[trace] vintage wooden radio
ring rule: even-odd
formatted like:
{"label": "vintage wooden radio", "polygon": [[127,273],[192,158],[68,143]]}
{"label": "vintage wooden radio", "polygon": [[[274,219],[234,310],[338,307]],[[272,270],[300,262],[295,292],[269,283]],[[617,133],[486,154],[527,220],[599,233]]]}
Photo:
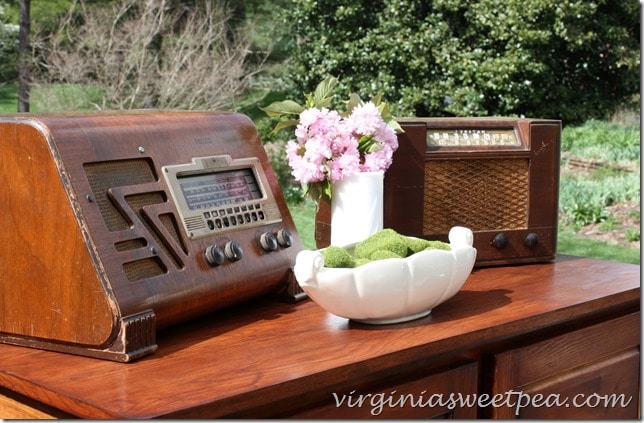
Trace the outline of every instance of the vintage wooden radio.
{"label": "vintage wooden radio", "polygon": [[[399,146],[393,157],[393,163],[384,176],[384,227],[392,228],[403,234],[429,239],[446,240],[450,227],[458,225],[474,230],[474,246],[477,250],[477,266],[553,260],[556,251],[558,206],[561,121],[554,120],[506,118],[407,118],[398,120],[405,132],[398,136]],[[330,208],[324,203],[316,216],[316,241],[319,248],[328,245],[330,237]]]}
{"label": "vintage wooden radio", "polygon": [[0,200],[4,210],[0,233],[0,342],[86,355],[125,362],[156,351],[156,330],[251,298],[279,292],[301,295],[291,281],[290,271],[301,242],[253,123],[244,115],[228,113],[188,112],[142,112],[59,115],[19,115],[0,117]]}

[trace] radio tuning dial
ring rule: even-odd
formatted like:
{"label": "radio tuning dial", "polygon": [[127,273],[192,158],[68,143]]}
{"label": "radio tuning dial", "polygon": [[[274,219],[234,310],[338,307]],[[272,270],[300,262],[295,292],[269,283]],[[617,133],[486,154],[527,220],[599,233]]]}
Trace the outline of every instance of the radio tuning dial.
{"label": "radio tuning dial", "polygon": [[540,238],[538,234],[536,233],[532,233],[532,232],[527,234],[524,240],[525,245],[530,248],[534,248],[539,242]]}
{"label": "radio tuning dial", "polygon": [[493,238],[492,243],[493,246],[499,249],[505,248],[508,244],[509,240],[508,236],[504,233],[499,233]]}
{"label": "radio tuning dial", "polygon": [[291,246],[293,242],[293,238],[289,230],[285,228],[283,228],[278,231],[276,235],[277,241],[279,245],[285,248],[289,247]]}
{"label": "radio tuning dial", "polygon": [[231,261],[235,261],[240,260],[243,256],[243,250],[239,244],[235,241],[231,240],[226,243],[224,248],[225,256]]}
{"label": "radio tuning dial", "polygon": [[214,267],[221,265],[225,259],[224,251],[220,247],[216,245],[208,246],[204,252],[204,258],[206,262],[209,266]]}
{"label": "radio tuning dial", "polygon": [[261,247],[264,251],[269,252],[275,251],[278,247],[278,241],[276,237],[273,233],[269,232],[265,232],[260,235],[259,242]]}

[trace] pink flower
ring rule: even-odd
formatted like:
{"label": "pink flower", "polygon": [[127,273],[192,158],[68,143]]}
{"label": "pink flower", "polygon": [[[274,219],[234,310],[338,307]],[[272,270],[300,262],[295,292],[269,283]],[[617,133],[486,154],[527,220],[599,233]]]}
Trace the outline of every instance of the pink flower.
{"label": "pink flower", "polygon": [[342,118],[338,112],[324,108],[309,108],[300,113],[299,122],[295,130],[296,139],[288,142],[286,148],[287,158],[295,179],[301,183],[308,184],[327,181],[333,183],[363,171],[384,171],[391,165],[393,152],[398,148],[397,138],[394,130],[385,123],[377,106],[370,101],[354,108],[348,118]]}
{"label": "pink flower", "polygon": [[287,158],[292,169],[292,174],[296,180],[305,183],[319,182],[325,179],[324,169],[321,163],[317,163],[314,161],[307,160],[302,153],[301,146],[291,139],[286,146]]}
{"label": "pink flower", "polygon": [[383,147],[382,149],[369,153],[364,156],[364,162],[360,167],[360,171],[364,172],[371,171],[379,171],[387,168],[391,165],[392,161],[392,154],[391,150],[387,147]]}
{"label": "pink flower", "polygon": [[368,102],[353,109],[351,114],[347,119],[351,131],[357,134],[364,135],[374,135],[384,122],[378,109],[372,102]]}
{"label": "pink flower", "polygon": [[355,146],[351,148],[347,148],[342,154],[337,154],[334,159],[329,162],[329,167],[330,171],[329,178],[331,182],[336,182],[345,178],[345,177],[353,175],[359,172],[360,160],[359,154],[357,149]]}
{"label": "pink flower", "polygon": [[314,92],[306,95],[307,108],[292,100],[276,101],[263,109],[270,117],[281,116],[298,115],[298,120],[293,119],[276,125],[275,130],[287,127],[297,122],[294,133],[295,137],[287,143],[286,150],[287,159],[295,179],[305,185],[305,193],[317,201],[321,199],[330,200],[333,183],[363,171],[385,171],[391,165],[393,153],[398,147],[396,132],[402,130],[390,114],[388,104],[379,100],[363,103],[355,93],[350,94],[347,104],[351,107],[350,114],[343,116],[337,111],[326,108],[333,100],[333,90],[339,82],[337,78],[329,76],[319,83]]}

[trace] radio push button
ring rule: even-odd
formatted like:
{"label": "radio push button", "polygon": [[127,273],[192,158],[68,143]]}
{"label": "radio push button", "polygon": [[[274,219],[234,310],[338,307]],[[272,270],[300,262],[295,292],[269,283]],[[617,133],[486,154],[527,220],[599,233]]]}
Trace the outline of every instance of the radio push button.
{"label": "radio push button", "polygon": [[287,248],[291,246],[293,242],[293,238],[288,229],[284,228],[279,230],[276,234],[277,241],[282,248]]}
{"label": "radio push button", "polygon": [[212,267],[216,267],[224,263],[225,257],[223,250],[219,246],[215,245],[210,245],[212,246],[207,247],[204,253],[204,258],[207,264]]}
{"label": "radio push button", "polygon": [[240,260],[243,256],[243,250],[239,244],[235,241],[231,240],[226,243],[224,248],[225,256],[231,261],[235,261]]}
{"label": "radio push button", "polygon": [[259,242],[260,246],[264,251],[269,252],[275,251],[278,247],[278,241],[274,234],[270,232],[266,232],[261,234],[259,238]]}

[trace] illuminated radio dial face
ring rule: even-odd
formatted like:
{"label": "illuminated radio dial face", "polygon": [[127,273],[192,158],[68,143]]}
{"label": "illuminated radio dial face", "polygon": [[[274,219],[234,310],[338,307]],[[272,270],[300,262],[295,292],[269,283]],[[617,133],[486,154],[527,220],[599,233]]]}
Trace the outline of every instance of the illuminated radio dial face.
{"label": "illuminated radio dial face", "polygon": [[236,204],[263,198],[262,192],[251,168],[243,168],[234,170],[226,170],[199,175],[183,176],[178,176],[179,185],[188,207],[190,210],[209,209],[216,207],[221,207],[228,204]]}
{"label": "illuminated radio dial face", "polygon": [[521,144],[513,129],[494,129],[478,128],[456,129],[428,129],[426,139],[427,147],[465,147],[488,146],[520,146]]}
{"label": "illuminated radio dial face", "polygon": [[187,235],[190,239],[194,239],[232,231],[267,225],[283,221],[282,217],[259,159],[253,157],[234,159],[227,155],[193,158],[191,163],[167,166],[163,167],[163,173]]}

